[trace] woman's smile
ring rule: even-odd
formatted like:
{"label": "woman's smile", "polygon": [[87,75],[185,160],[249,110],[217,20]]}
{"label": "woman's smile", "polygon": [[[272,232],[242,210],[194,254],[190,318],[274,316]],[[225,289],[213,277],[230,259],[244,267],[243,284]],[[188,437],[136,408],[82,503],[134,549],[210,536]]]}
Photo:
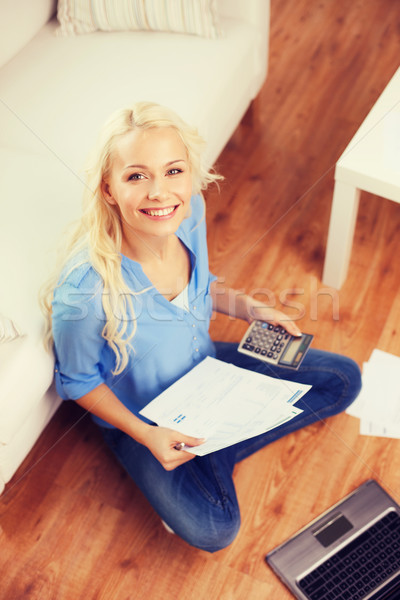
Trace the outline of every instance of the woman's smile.
{"label": "woman's smile", "polygon": [[139,209],[139,211],[148,217],[152,219],[161,219],[165,220],[174,216],[178,208],[178,204],[174,206],[171,206],[163,208],[153,208]]}

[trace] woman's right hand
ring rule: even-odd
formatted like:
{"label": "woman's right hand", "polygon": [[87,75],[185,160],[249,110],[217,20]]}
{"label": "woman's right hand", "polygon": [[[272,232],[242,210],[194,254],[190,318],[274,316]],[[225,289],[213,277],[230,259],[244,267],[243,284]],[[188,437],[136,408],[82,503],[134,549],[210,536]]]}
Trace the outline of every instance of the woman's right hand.
{"label": "woman's right hand", "polygon": [[166,470],[172,470],[196,456],[184,450],[177,450],[173,447],[183,442],[188,446],[198,446],[206,440],[183,435],[171,429],[150,425],[133,414],[129,409],[125,407],[106,384],[102,384],[76,401],[85,409],[122,431],[148,448]]}
{"label": "woman's right hand", "polygon": [[187,446],[194,447],[203,444],[205,439],[187,436],[168,428],[155,426],[150,426],[146,438],[143,442],[165,469],[169,471],[174,469],[182,464],[191,460],[197,456],[185,450],[176,450],[174,447],[182,442]]}

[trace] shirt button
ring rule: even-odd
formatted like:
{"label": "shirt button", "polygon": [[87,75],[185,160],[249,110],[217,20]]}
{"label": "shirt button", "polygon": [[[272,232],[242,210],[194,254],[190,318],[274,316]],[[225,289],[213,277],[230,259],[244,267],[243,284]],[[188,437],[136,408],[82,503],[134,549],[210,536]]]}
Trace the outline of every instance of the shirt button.
{"label": "shirt button", "polygon": [[197,339],[196,335],[195,337],[194,335],[193,340],[196,341]]}
{"label": "shirt button", "polygon": [[197,352],[199,352],[199,349],[197,348],[194,350]]}
{"label": "shirt button", "polygon": [[192,327],[195,328],[197,326],[194,324],[192,324]]}
{"label": "shirt button", "polygon": [[193,310],[196,310],[197,307],[195,306],[193,306]]}

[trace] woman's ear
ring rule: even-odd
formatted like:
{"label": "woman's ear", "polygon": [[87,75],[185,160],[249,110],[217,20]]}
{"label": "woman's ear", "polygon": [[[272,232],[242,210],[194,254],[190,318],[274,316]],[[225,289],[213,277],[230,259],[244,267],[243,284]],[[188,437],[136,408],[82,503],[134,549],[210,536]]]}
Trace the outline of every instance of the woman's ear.
{"label": "woman's ear", "polygon": [[107,182],[103,179],[101,183],[101,191],[104,198],[109,204],[114,205],[116,204],[116,201],[115,201],[111,192],[110,186],[108,182]]}

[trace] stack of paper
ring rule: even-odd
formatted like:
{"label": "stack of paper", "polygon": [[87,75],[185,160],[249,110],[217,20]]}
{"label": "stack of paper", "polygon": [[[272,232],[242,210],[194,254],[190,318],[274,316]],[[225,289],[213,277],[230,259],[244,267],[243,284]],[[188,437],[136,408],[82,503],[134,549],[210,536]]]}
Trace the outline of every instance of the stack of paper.
{"label": "stack of paper", "polygon": [[346,411],[350,415],[360,418],[360,434],[396,438],[400,438],[400,357],[375,349],[372,354],[369,361],[363,365],[363,387],[357,399]]}
{"label": "stack of paper", "polygon": [[140,413],[160,426],[166,427],[190,436],[206,438],[206,442],[195,448],[185,448],[194,454],[204,455],[231,445],[265,432],[291,419],[303,411],[293,406],[312,386],[273,378],[238,367],[213,358],[208,357],[146,406]]}

